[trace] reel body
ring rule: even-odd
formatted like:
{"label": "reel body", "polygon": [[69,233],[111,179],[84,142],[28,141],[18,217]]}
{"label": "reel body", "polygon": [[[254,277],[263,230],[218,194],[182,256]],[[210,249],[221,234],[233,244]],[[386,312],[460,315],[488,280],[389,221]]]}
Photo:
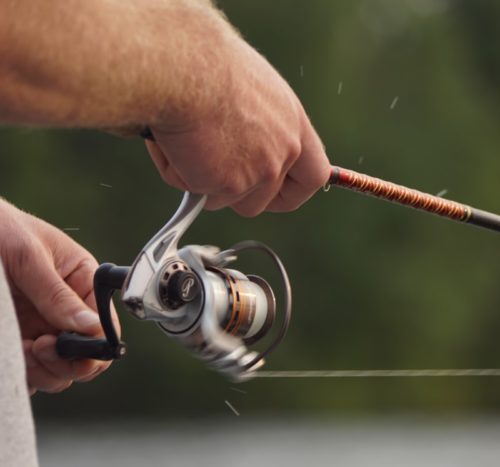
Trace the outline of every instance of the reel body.
{"label": "reel body", "polygon": [[[180,343],[213,368],[235,379],[246,379],[264,363],[264,357],[277,346],[286,333],[291,315],[291,290],[286,271],[277,255],[265,245],[252,241],[242,242],[223,252],[214,246],[191,245],[178,249],[179,240],[202,209],[207,199],[203,196],[186,193],[178,210],[170,220],[144,247],[130,268],[104,264],[95,273],[94,286],[99,313],[106,339],[95,339],[68,333],[60,335],[56,346],[58,354],[66,358],[91,358],[104,359],[119,358],[126,353],[124,343],[119,340],[111,318],[110,301],[114,290],[121,289],[121,298],[133,315],[140,320],[155,321],[163,332]],[[258,276],[245,274],[227,266],[237,260],[238,253],[250,249],[263,251],[271,258],[280,273],[284,294],[284,317],[276,337],[264,351],[256,352],[248,347],[260,341],[274,326],[276,314],[276,300],[273,290],[266,280]]]}

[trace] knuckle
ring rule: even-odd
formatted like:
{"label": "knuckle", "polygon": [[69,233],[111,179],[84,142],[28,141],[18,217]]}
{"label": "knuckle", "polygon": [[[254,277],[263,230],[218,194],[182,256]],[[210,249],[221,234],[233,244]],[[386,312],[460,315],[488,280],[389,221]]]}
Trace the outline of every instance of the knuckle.
{"label": "knuckle", "polygon": [[230,178],[232,179],[227,180],[224,186],[223,191],[224,195],[231,197],[236,197],[240,195],[244,190],[240,183],[234,178]]}
{"label": "knuckle", "polygon": [[282,171],[282,164],[276,161],[271,161],[267,164],[266,164],[262,172],[262,177],[264,182],[269,183],[276,183],[280,179]]}
{"label": "knuckle", "polygon": [[98,268],[99,264],[95,258],[91,255],[87,255],[77,263],[76,270],[80,270],[89,274],[89,275],[93,275],[93,274],[97,268]]}
{"label": "knuckle", "polygon": [[291,139],[288,143],[288,157],[290,162],[292,163],[296,161],[300,156],[302,152],[302,145],[300,140],[298,139]]}
{"label": "knuckle", "polygon": [[48,298],[49,302],[52,306],[56,306],[60,305],[66,301],[68,297],[68,290],[65,284],[61,281],[62,282],[57,282],[52,285],[51,290],[48,291]]}
{"label": "knuckle", "polygon": [[21,234],[16,237],[13,243],[8,250],[8,260],[10,264],[10,269],[15,273],[22,275],[32,264],[37,254],[37,242],[34,237],[27,235],[23,235]]}

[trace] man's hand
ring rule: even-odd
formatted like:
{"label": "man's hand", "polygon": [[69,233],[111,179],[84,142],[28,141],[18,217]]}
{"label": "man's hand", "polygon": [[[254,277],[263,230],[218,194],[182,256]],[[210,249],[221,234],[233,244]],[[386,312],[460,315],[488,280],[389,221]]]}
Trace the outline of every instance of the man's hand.
{"label": "man's hand", "polygon": [[242,215],[253,216],[265,210],[284,211],[295,209],[309,198],[328,179],[330,167],[322,145],[296,95],[267,61],[245,42],[209,0],[145,0],[124,2],[120,0],[61,0],[37,4],[29,0],[0,3],[0,120],[11,124],[82,127],[115,129],[120,133],[137,133],[146,126],[152,128],[157,143],[148,143],[148,148],[163,178],[173,186],[209,195],[208,207],[214,209],[229,205]]}
{"label": "man's hand", "polygon": [[91,360],[67,361],[57,356],[55,348],[56,337],[62,331],[72,331],[93,336],[103,334],[96,311],[92,282],[97,263],[89,253],[61,231],[43,221],[19,210],[0,198],[0,252],[14,300],[22,336],[27,369],[28,386],[33,394],[37,389],[48,392],[59,392],[69,387],[73,381],[89,381],[107,368],[110,364]]}
{"label": "man's hand", "polygon": [[181,118],[176,121],[173,129],[160,124],[152,129],[156,142],[147,141],[147,147],[160,174],[167,183],[181,189],[209,195],[207,207],[213,209],[230,206],[241,215],[254,216],[264,211],[287,211],[295,209],[307,200],[328,180],[330,165],[321,142],[296,95],[266,60],[235,34],[226,56],[221,56],[226,66],[212,72],[221,74],[205,82],[204,99],[199,100],[196,93],[186,89],[186,93],[193,96],[193,101],[184,103],[185,121]]}

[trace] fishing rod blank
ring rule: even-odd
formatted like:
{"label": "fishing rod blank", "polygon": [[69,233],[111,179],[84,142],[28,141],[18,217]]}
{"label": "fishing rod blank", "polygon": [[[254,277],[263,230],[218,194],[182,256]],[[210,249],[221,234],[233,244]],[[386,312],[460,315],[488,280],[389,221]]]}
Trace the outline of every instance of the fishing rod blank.
{"label": "fishing rod blank", "polygon": [[336,186],[370,195],[391,202],[414,208],[453,220],[500,232],[500,216],[495,214],[468,206],[455,201],[449,200],[400,185],[339,167],[333,165],[331,176],[324,188],[328,190],[330,186]]}

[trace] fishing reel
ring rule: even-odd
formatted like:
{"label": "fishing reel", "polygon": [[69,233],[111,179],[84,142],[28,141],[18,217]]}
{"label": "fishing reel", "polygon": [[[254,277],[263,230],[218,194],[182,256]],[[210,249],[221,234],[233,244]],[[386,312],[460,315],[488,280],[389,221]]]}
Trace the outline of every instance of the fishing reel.
{"label": "fishing reel", "polygon": [[[111,315],[111,299],[115,290],[121,290],[121,299],[135,317],[141,320],[155,321],[163,332],[179,342],[214,369],[237,380],[247,379],[264,364],[264,358],[281,342],[287,331],[291,316],[291,288],[286,271],[278,256],[267,246],[255,241],[243,241],[224,251],[212,246],[188,245],[178,250],[179,240],[203,208],[207,197],[187,192],[174,216],[144,247],[131,267],[121,267],[106,263],[100,266],[94,275],[94,288],[99,315],[106,339],[99,339],[65,332],[58,337],[56,348],[59,355],[68,359],[86,358],[109,360],[122,358],[126,353],[126,346],[118,337]],[[283,318],[273,340],[261,351],[250,350],[250,346],[262,340],[276,324],[276,301],[274,292],[268,282],[260,276],[245,274],[228,266],[237,260],[238,254],[247,250],[257,250],[269,256],[279,272],[283,289]]]}

